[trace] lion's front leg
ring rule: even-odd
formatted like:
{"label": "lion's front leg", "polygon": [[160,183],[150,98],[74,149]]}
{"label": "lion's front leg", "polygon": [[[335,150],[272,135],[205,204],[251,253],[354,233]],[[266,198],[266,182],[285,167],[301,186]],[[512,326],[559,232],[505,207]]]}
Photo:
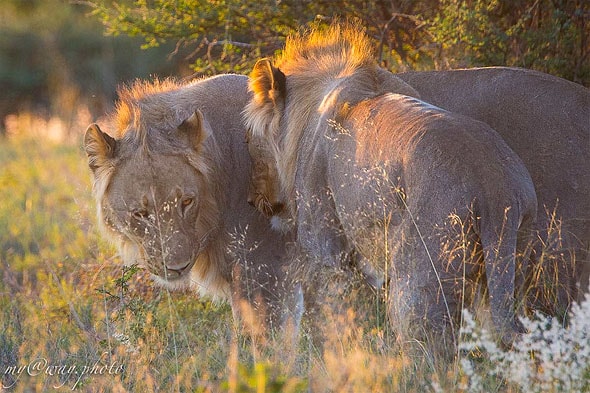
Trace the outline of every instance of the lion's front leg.
{"label": "lion's front leg", "polygon": [[[356,310],[355,301],[355,296],[360,286],[365,284],[359,279],[358,261],[359,255],[348,241],[334,207],[334,203],[328,191],[310,196],[300,196],[298,203],[298,213],[297,242],[299,247],[301,270],[304,274],[302,280],[306,309],[306,313],[310,320],[315,344],[322,347],[333,334],[334,329],[341,330],[345,329],[339,324],[355,324],[356,320],[350,320],[348,310]],[[375,294],[375,291],[363,290],[363,293]]]}
{"label": "lion's front leg", "polygon": [[301,195],[298,199],[297,207],[298,237],[298,242],[303,251],[308,254],[313,263],[325,267],[339,269],[343,269],[347,267],[353,249],[347,239],[339,219],[336,214],[335,204],[328,189],[313,195]]}
{"label": "lion's front leg", "polygon": [[397,337],[402,349],[414,346],[421,352],[426,347],[431,355],[446,358],[453,353],[456,343],[458,312],[457,299],[451,288],[453,281],[439,263],[440,243],[435,235],[422,237],[417,234],[413,223],[405,222],[394,235],[388,281],[387,298],[389,322]]}

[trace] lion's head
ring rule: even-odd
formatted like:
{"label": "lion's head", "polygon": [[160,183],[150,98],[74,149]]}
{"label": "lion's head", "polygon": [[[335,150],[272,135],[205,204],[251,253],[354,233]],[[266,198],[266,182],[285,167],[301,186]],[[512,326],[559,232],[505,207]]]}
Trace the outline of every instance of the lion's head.
{"label": "lion's head", "polygon": [[84,142],[94,180],[94,193],[97,203],[99,223],[103,231],[118,247],[124,261],[130,264],[137,263],[150,270],[158,282],[171,288],[196,287],[200,292],[222,297],[227,296],[227,285],[224,274],[211,252],[210,239],[218,227],[219,211],[212,189],[211,168],[207,145],[214,142],[209,125],[200,111],[189,114],[177,113],[160,99],[153,86],[150,91],[144,84],[119,92],[122,98],[117,109],[118,135],[116,139],[101,131],[95,123],[87,129]]}
{"label": "lion's head", "polygon": [[311,117],[321,115],[322,110],[331,110],[337,100],[338,114],[343,116],[349,106],[362,100],[392,91],[419,98],[419,93],[409,85],[389,72],[378,67],[373,55],[372,43],[359,26],[350,22],[342,24],[336,21],[326,30],[313,30],[288,37],[283,51],[274,59],[265,58],[258,61],[249,76],[249,89],[253,96],[244,109],[244,120],[249,130],[247,137],[252,164],[249,199],[257,209],[266,215],[279,218],[281,222],[273,221],[274,227],[293,220],[296,208],[294,187],[299,141]]}

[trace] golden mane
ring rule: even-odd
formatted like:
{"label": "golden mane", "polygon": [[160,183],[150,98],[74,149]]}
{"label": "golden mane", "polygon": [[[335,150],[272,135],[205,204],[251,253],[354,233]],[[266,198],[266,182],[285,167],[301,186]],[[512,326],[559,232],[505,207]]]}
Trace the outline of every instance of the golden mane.
{"label": "golden mane", "polygon": [[348,22],[343,24],[334,22],[326,30],[317,28],[295,34],[288,37],[283,51],[275,59],[275,65],[283,71],[286,75],[303,73],[313,75],[319,78],[326,76],[327,72],[331,77],[351,75],[360,68],[375,66],[374,49],[372,44],[360,25]]}
{"label": "golden mane", "polygon": [[[353,105],[361,100],[377,95],[380,91],[378,77],[379,69],[373,54],[373,46],[361,26],[350,22],[341,24],[337,21],[325,29],[313,29],[292,35],[287,38],[285,49],[274,59],[274,63],[287,78],[288,107],[282,107],[281,97],[267,78],[269,71],[268,67],[255,67],[250,76],[249,90],[253,92],[253,98],[244,110],[245,121],[253,137],[262,138],[271,143],[270,149],[274,154],[282,191],[288,201],[294,201],[294,179],[298,148],[301,137],[313,116],[317,115],[324,100],[329,96],[340,102]],[[280,119],[284,111],[289,111],[289,121],[284,130],[279,133]],[[291,202],[290,207],[293,215],[294,206]]]}
{"label": "golden mane", "polygon": [[192,114],[186,110],[187,105],[183,105],[183,87],[188,86],[171,79],[160,80],[156,79],[152,81],[137,80],[127,85],[120,86],[117,91],[118,99],[112,118],[112,122],[115,128],[115,139],[125,138],[130,141],[135,140],[145,147],[149,137],[158,138],[158,134],[163,130],[168,130],[176,127],[184,120]]}

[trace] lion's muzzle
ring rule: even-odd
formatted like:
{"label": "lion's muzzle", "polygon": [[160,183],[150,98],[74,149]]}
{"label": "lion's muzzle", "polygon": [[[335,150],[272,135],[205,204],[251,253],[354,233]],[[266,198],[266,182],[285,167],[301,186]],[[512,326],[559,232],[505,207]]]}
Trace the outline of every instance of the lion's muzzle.
{"label": "lion's muzzle", "polygon": [[167,264],[163,270],[158,274],[163,278],[168,281],[172,281],[180,279],[190,274],[190,272],[195,263],[196,259],[192,259],[192,261],[187,263],[171,264]]}
{"label": "lion's muzzle", "polygon": [[248,203],[262,213],[267,217],[271,217],[279,214],[283,211],[285,206],[282,202],[272,202],[263,194],[258,193],[253,196],[248,196]]}

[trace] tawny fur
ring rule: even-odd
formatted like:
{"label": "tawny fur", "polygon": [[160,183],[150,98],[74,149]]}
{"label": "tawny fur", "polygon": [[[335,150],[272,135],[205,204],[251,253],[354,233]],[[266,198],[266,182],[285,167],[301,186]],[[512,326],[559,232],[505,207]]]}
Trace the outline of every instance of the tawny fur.
{"label": "tawny fur", "polygon": [[257,325],[247,327],[259,332],[263,326],[279,327],[286,322],[297,328],[301,314],[300,286],[284,274],[285,240],[271,229],[268,224],[246,201],[250,168],[241,113],[248,97],[246,76],[223,75],[186,84],[180,84],[171,80],[146,82],[139,81],[119,90],[119,100],[113,115],[114,139],[102,132],[97,125],[89,126],[85,138],[85,147],[94,179],[93,193],[97,202],[98,221],[105,236],[117,245],[124,263],[138,263],[152,272],[156,282],[172,289],[189,287],[203,296],[231,302],[234,315]]}
{"label": "tawny fur", "polygon": [[[269,85],[266,77],[269,65],[265,61],[258,64],[250,75],[249,90],[253,93],[253,97],[244,110],[246,125],[253,136],[275,142],[265,146],[268,151],[263,151],[263,147],[257,146],[257,151],[252,156],[256,161],[270,155],[276,158],[271,164],[278,168],[281,189],[274,192],[285,194],[287,201],[294,201],[294,178],[297,155],[297,147],[306,123],[311,113],[316,111],[318,103],[323,101],[326,93],[336,88],[339,81],[347,81],[346,89],[351,89],[345,98],[350,106],[363,99],[377,96],[386,92],[393,92],[419,98],[419,93],[408,84],[394,76],[389,76],[385,85],[381,76],[383,70],[378,67],[373,55],[373,47],[369,39],[359,27],[354,25],[345,27],[335,23],[327,31],[313,30],[293,35],[288,38],[284,49],[273,62],[289,79],[288,93],[291,104],[286,131],[277,135],[282,120],[281,115],[284,109],[282,101],[274,99],[281,94]],[[275,179],[267,178],[267,188],[274,190]],[[290,202],[291,215],[294,215],[295,206]]]}
{"label": "tawny fur", "polygon": [[[313,31],[306,36],[291,37],[274,65],[267,59],[260,60],[251,75],[250,89],[255,95],[244,111],[251,138],[263,154],[253,157],[253,161],[273,155],[283,200],[288,206],[303,250],[321,265],[337,267],[353,247],[365,260],[369,260],[376,246],[373,231],[384,226],[386,235],[379,258],[373,258],[374,267],[391,275],[390,299],[391,321],[399,327],[407,321],[431,321],[437,329],[444,329],[445,320],[450,323],[457,310],[455,296],[461,263],[454,255],[450,261],[444,261],[437,232],[447,224],[449,214],[458,214],[461,219],[479,221],[472,229],[477,235],[484,254],[493,320],[505,342],[511,343],[518,328],[514,316],[516,254],[527,259],[526,240],[536,213],[536,197],[531,179],[524,165],[494,130],[485,124],[438,108],[416,99],[417,93],[400,80],[397,94],[385,94],[382,74],[370,55],[368,40],[357,27],[333,25],[325,32]],[[476,262],[469,262],[468,274],[474,274]],[[401,328],[398,333],[412,335],[411,329]],[[395,89],[396,83],[387,83],[386,89]],[[480,159],[486,160],[486,166],[480,166]]]}

